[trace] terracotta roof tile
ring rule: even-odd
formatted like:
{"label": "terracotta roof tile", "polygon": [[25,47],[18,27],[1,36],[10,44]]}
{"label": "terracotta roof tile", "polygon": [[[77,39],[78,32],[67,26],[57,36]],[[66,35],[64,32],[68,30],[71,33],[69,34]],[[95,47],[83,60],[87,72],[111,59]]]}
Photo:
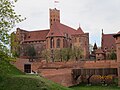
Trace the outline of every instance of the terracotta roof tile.
{"label": "terracotta roof tile", "polygon": [[104,54],[103,50],[100,48],[96,50],[96,54]]}
{"label": "terracotta roof tile", "polygon": [[116,34],[120,34],[120,30],[119,32]]}
{"label": "terracotta roof tile", "polygon": [[80,26],[76,31],[75,34],[84,34],[83,30],[82,30]]}
{"label": "terracotta roof tile", "polygon": [[75,33],[76,30],[70,27],[65,25],[58,22],[55,22],[52,26],[50,31],[47,36],[47,37],[52,36],[65,36],[65,34],[68,34],[70,36]]}
{"label": "terracotta roof tile", "polygon": [[115,40],[113,36],[114,35],[116,34],[103,34],[102,36],[103,42],[102,43],[102,47],[105,51],[105,47],[107,50],[111,50],[112,48],[115,49],[116,49]]}
{"label": "terracotta roof tile", "polygon": [[48,33],[47,37],[56,36],[64,36],[64,35],[58,26],[59,23],[54,23],[51,28],[50,32]]}
{"label": "terracotta roof tile", "polygon": [[48,33],[50,30],[48,28],[47,30],[43,30],[35,31],[29,31],[26,35],[25,41],[33,41],[46,40],[46,37]]}
{"label": "terracotta roof tile", "polygon": [[113,37],[115,37],[120,36],[120,30],[117,34],[113,35]]}
{"label": "terracotta roof tile", "polygon": [[71,35],[75,33],[76,30],[66,25],[60,23],[59,26],[60,30],[64,33],[67,33]]}

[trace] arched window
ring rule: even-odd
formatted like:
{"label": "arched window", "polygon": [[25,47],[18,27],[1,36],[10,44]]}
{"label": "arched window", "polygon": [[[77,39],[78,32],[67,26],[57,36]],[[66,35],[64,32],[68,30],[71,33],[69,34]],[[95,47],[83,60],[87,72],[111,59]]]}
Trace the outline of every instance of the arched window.
{"label": "arched window", "polygon": [[59,48],[60,48],[60,39],[57,39],[57,42],[56,47]]}

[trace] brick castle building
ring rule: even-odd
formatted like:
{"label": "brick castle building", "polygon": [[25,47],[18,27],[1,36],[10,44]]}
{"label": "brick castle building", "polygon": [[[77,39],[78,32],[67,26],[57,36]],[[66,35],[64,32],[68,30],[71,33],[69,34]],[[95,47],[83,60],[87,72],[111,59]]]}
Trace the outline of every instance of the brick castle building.
{"label": "brick castle building", "polygon": [[[26,48],[27,46],[32,44],[34,47],[38,55],[39,54],[40,54],[42,50],[47,49],[53,50],[56,49],[68,48],[69,46],[69,48],[78,47],[82,49],[83,53],[83,57],[84,59],[89,58],[89,33],[84,33],[82,29],[81,28],[80,26],[77,30],[72,28],[71,27],[61,23],[60,20],[60,10],[58,10],[55,8],[49,10],[50,14],[50,29],[44,30],[35,30],[33,31],[25,30],[18,28],[17,29],[16,33],[14,33],[16,38],[15,42],[19,42],[18,43],[20,46],[20,50],[19,48],[20,54],[21,57],[26,56]],[[12,46],[12,50],[17,50],[16,47]]]}
{"label": "brick castle building", "polygon": [[93,56],[95,56],[96,60],[103,60],[108,59],[112,59],[113,56],[113,59],[117,59],[116,50],[116,46],[114,37],[112,37],[116,34],[104,34],[103,29],[102,31],[102,35],[101,42],[101,46],[102,47],[98,48],[96,43],[94,44],[93,51]]}

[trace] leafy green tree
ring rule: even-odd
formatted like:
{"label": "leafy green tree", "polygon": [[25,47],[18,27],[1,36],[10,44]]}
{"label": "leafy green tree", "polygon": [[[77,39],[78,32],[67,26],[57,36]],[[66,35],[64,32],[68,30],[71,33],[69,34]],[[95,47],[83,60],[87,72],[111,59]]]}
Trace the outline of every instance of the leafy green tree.
{"label": "leafy green tree", "polygon": [[27,56],[29,57],[29,61],[34,61],[32,60],[36,58],[36,53],[35,49],[33,45],[29,45],[27,48]]}
{"label": "leafy green tree", "polygon": [[9,58],[9,56],[3,52],[0,52],[0,61],[3,60],[8,60]]}
{"label": "leafy green tree", "polygon": [[42,51],[42,57],[46,60],[47,64],[50,59],[50,50],[45,49],[45,50]]}
{"label": "leafy green tree", "polygon": [[112,60],[116,60],[117,58],[117,56],[115,52],[111,52],[110,55],[110,59]]}
{"label": "leafy green tree", "polygon": [[61,55],[60,53],[61,59],[62,60],[69,61],[71,57],[72,53],[72,49],[70,48],[65,48],[61,49],[61,53],[60,51]]}
{"label": "leafy green tree", "polygon": [[82,59],[83,54],[82,56],[82,49],[78,47],[73,47],[72,52],[73,59],[74,57],[77,62],[81,57]]}
{"label": "leafy green tree", "polygon": [[112,60],[116,60],[117,58],[117,56],[115,52],[113,51],[111,52],[106,55],[106,59]]}
{"label": "leafy green tree", "polygon": [[1,51],[0,52],[7,52],[5,51],[4,51],[5,45],[9,44],[9,41],[10,37],[9,32],[15,25],[15,24],[20,22],[24,20],[25,19],[21,19],[21,15],[17,15],[15,11],[14,10],[15,5],[14,4],[18,1],[16,0],[0,0],[0,47]]}
{"label": "leafy green tree", "polygon": [[18,41],[15,33],[13,32],[10,37],[11,39],[10,40],[11,44],[10,42],[12,56],[15,57],[19,57],[20,55],[20,45]]}

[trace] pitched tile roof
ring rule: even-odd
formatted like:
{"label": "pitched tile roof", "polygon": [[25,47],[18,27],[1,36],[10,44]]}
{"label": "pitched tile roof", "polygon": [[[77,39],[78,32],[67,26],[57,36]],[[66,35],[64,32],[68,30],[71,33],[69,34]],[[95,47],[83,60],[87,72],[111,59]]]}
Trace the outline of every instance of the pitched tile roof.
{"label": "pitched tile roof", "polygon": [[120,30],[117,34],[113,35],[113,37],[115,37],[120,36]]}
{"label": "pitched tile roof", "polygon": [[76,34],[84,34],[83,30],[82,30],[80,26],[75,33]]}
{"label": "pitched tile roof", "polygon": [[48,33],[47,37],[56,36],[64,36],[64,35],[58,26],[59,23],[54,23],[51,28],[50,32]]}
{"label": "pitched tile roof", "polygon": [[43,30],[35,31],[29,31],[26,35],[25,41],[33,41],[46,40],[46,37],[48,33],[50,30],[48,28],[47,30]]}
{"label": "pitched tile roof", "polygon": [[97,49],[95,53],[98,54],[104,54],[103,50],[100,48],[98,49]]}
{"label": "pitched tile roof", "polygon": [[59,26],[60,30],[64,33],[67,33],[71,35],[75,33],[76,30],[66,25],[60,23]]}
{"label": "pitched tile roof", "polygon": [[67,35],[70,36],[75,33],[76,30],[70,27],[58,22],[55,22],[52,26],[50,31],[47,36],[47,37],[54,36],[65,36],[65,34],[69,34]]}
{"label": "pitched tile roof", "polygon": [[120,34],[120,30],[119,32],[116,34]]}
{"label": "pitched tile roof", "polygon": [[116,49],[115,40],[113,36],[114,35],[116,34],[103,34],[102,37],[102,48],[105,50],[106,47],[106,50],[112,50],[113,47],[114,51]]}

